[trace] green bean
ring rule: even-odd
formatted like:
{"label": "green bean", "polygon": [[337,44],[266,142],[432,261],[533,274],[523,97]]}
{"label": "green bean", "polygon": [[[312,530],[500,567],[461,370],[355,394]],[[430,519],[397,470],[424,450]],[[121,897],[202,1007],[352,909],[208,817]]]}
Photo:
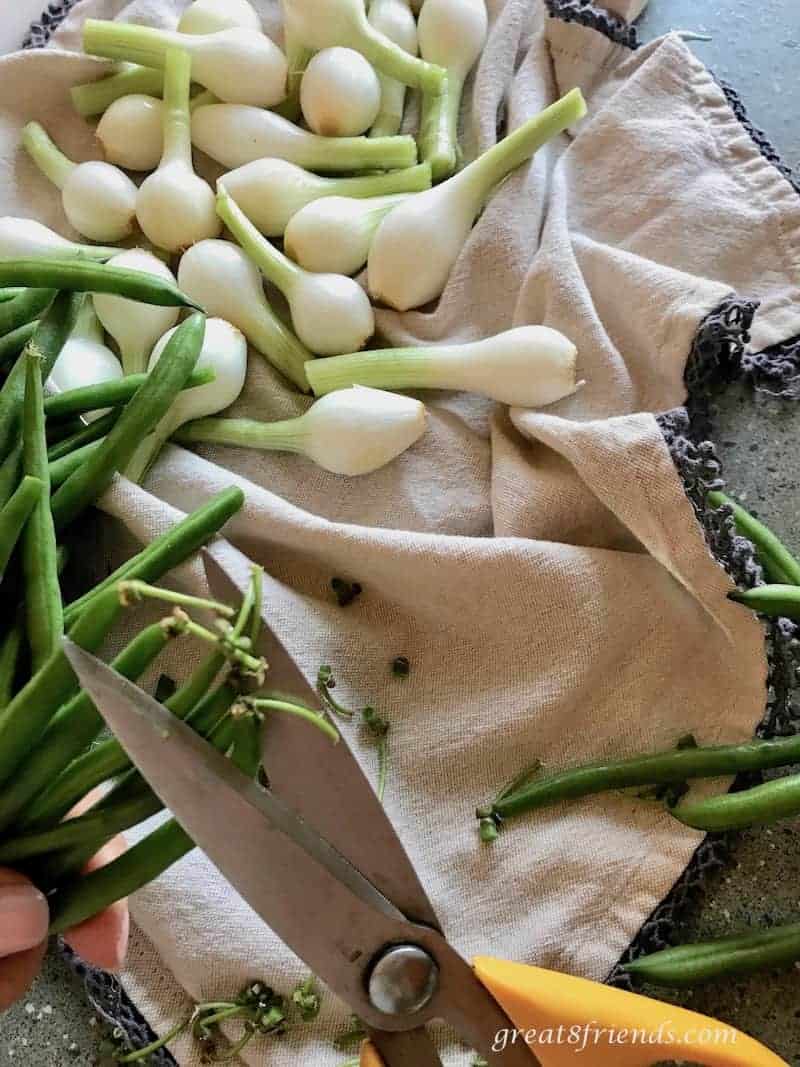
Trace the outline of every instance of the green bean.
{"label": "green bean", "polygon": [[105,807],[101,807],[65,821],[51,829],[8,839],[0,844],[0,863],[11,864],[70,847],[89,845],[95,850],[116,834],[138,824],[161,810],[163,806],[152,791],[146,790],[140,796]]}
{"label": "green bean", "polygon": [[19,355],[38,327],[39,319],[34,319],[30,322],[26,323],[0,338],[0,367],[4,367]]}
{"label": "green bean", "polygon": [[175,820],[170,819],[115,860],[105,866],[72,881],[54,893],[50,900],[50,933],[54,935],[63,933],[148,884],[194,849],[194,843]]}
{"label": "green bean", "polygon": [[746,790],[713,796],[703,800],[682,802],[669,809],[671,814],[681,822],[693,828],[709,832],[742,829],[752,826],[765,826],[800,814],[800,774],[792,774]]}
{"label": "green bean", "polygon": [[13,299],[22,294],[25,290],[19,287],[15,287],[13,288],[6,288],[0,289],[0,302],[6,302]]}
{"label": "green bean", "polygon": [[[50,780],[52,784],[29,804],[17,824],[20,829],[39,828],[59,821],[87,793],[100,784],[126,771],[132,764],[117,739],[111,738],[80,755],[83,747],[72,746],[64,752],[65,759],[53,760],[54,765]],[[199,732],[204,733],[229,709],[235,698],[233,691],[224,686],[215,691],[208,692],[211,683],[221,667],[218,656],[212,655],[195,673],[190,680],[166,701],[165,706],[181,719],[192,713],[191,722]],[[0,801],[0,827],[5,807],[3,797]],[[43,747],[49,734],[43,740]],[[115,669],[120,670],[115,661]]]}
{"label": "green bean", "polygon": [[772,617],[786,617],[792,619],[800,619],[800,587],[790,584],[761,585],[751,589],[729,593],[731,599],[759,613]]}
{"label": "green bean", "polygon": [[549,806],[564,801],[632,787],[679,784],[692,779],[718,777],[791,765],[800,759],[800,735],[766,741],[757,739],[734,745],[677,749],[616,761],[598,762],[559,771],[533,779],[523,788],[500,797],[491,806],[479,809],[478,818],[497,816],[503,819]]}
{"label": "green bean", "polygon": [[123,69],[117,73],[96,81],[74,86],[70,91],[73,105],[79,114],[86,117],[102,114],[113,102],[121,97],[134,93],[141,93],[158,97],[162,96],[164,77],[163,72],[134,64],[123,64]]}
{"label": "green bean", "polygon": [[50,504],[50,491],[43,400],[42,359],[32,345],[27,351],[27,373],[23,417],[23,466],[25,474],[40,480],[42,489],[25,525],[22,537],[22,558],[25,581],[26,626],[33,672],[37,671],[59,646],[63,633],[63,609],[57,563],[57,544]]}
{"label": "green bean", "polygon": [[253,715],[242,715],[234,724],[233,746],[234,760],[241,767],[254,767],[253,777],[261,765],[262,753],[261,737],[262,731],[262,724],[261,719]]}
{"label": "green bean", "polygon": [[137,555],[126,562],[90,592],[68,606],[65,613],[65,622],[70,624],[103,592],[124,579],[139,579],[147,582],[154,583],[190,556],[217,533],[222,527],[244,504],[244,494],[240,488],[232,486],[217,495],[153,541]]}
{"label": "green bean", "polygon": [[41,314],[51,303],[55,295],[55,288],[30,288],[22,290],[17,296],[7,302],[0,304],[0,336],[5,336],[38,318]]}
{"label": "green bean", "polygon": [[[6,782],[22,761],[38,742],[56,711],[78,688],[77,679],[63,651],[59,648],[15,696],[0,715],[0,784]],[[78,645],[91,652],[96,651],[121,611],[119,597],[115,588],[106,592],[94,601],[92,611],[84,613],[70,630],[70,638]]]}
{"label": "green bean", "polygon": [[67,479],[54,495],[51,504],[56,529],[61,529],[79,514],[107,488],[116,472],[123,469],[145,436],[160,422],[187,381],[200,355],[205,331],[205,317],[201,314],[194,314],[177,328],[166,347],[163,356],[155,365],[106,438],[103,448],[91,454],[87,461]]}
{"label": "green bean", "polygon": [[14,365],[0,390],[0,457],[5,459],[17,439],[24,398],[26,375],[26,363],[25,352],[33,346],[42,358],[42,379],[46,380],[74,326],[84,297],[67,294],[58,294],[52,301],[46,313],[41,319],[33,336]]}
{"label": "green bean", "polygon": [[[174,819],[170,819],[114,861],[86,875],[71,880],[50,897],[50,934],[61,933],[103,910],[118,900],[128,896],[157,877],[195,847],[192,840]],[[228,715],[209,739],[219,751],[227,751],[232,741],[232,721]]]}
{"label": "green bean", "polygon": [[51,490],[54,491],[66,481],[69,476],[83,464],[94,451],[102,446],[103,440],[92,442],[71,452],[67,455],[49,464]]}
{"label": "green bean", "polygon": [[0,648],[0,715],[7,706],[13,696],[19,657],[22,645],[23,628],[20,620],[16,620],[11,626],[3,638]]}
{"label": "green bean", "polygon": [[9,501],[19,486],[23,476],[23,441],[21,435],[0,465],[0,506],[5,506]]}
{"label": "green bean", "polygon": [[0,512],[0,581],[28,518],[36,503],[43,498],[45,483],[33,476],[25,476],[16,491]]}
{"label": "green bean", "polygon": [[[18,829],[27,829],[32,822],[30,804],[40,794],[47,796],[50,786],[70,763],[80,755],[102,730],[104,722],[87,693],[81,692],[59,709],[42,736],[40,741],[11,780],[5,783],[0,798],[0,832],[16,820]],[[112,666],[118,673],[132,680],[138,679],[164,649],[172,636],[171,628],[156,622],[139,633],[113,661]],[[89,790],[85,789],[75,797],[53,821],[58,821]]]}
{"label": "green bean", "polygon": [[53,444],[48,448],[47,455],[48,461],[53,462],[60,460],[87,445],[106,437],[121,416],[123,409],[115,408],[100,417],[89,422],[71,435]]}
{"label": "green bean", "polygon": [[[225,751],[233,741],[234,719],[227,713],[237,694],[229,687],[224,686],[209,695],[197,709],[197,714],[187,718],[197,733],[218,745],[222,738],[221,750]],[[47,856],[37,869],[37,881],[46,887],[54,887],[75,876],[81,872],[94,854],[105,842],[101,840],[95,840],[89,844],[62,850],[53,856]],[[97,802],[96,808],[106,807],[120,800],[125,800],[140,794],[147,786],[139,773],[134,770],[128,770],[113,789]]]}
{"label": "green bean", "polygon": [[757,549],[759,557],[770,580],[777,583],[800,585],[800,564],[788,549],[772,531],[733,500],[721,492],[713,491],[708,494],[708,501],[715,509],[727,504],[732,510],[737,528],[741,534],[749,539]]}
{"label": "green bean", "polygon": [[[45,401],[45,412],[48,418],[61,418],[119,406],[128,402],[147,379],[147,374],[133,374],[119,379],[78,388],[48,397]],[[184,388],[188,389],[207,384],[215,380],[215,373],[212,367],[204,367],[193,371]]]}
{"label": "green bean", "polygon": [[[183,307],[202,310],[172,282],[146,272],[78,259],[55,259],[46,258],[9,261],[0,261],[0,284],[36,286],[61,291],[111,293],[142,303],[160,306]],[[13,302],[0,306],[0,316],[5,308],[12,306]]]}
{"label": "green bean", "polygon": [[[46,424],[46,435],[49,448],[79,432],[85,428],[87,423],[82,419],[76,417],[53,421],[48,420]],[[45,415],[46,413],[46,399],[45,401]]]}
{"label": "green bean", "polygon": [[626,971],[654,985],[678,988],[691,986],[730,975],[743,975],[762,970],[788,966],[800,960],[800,923],[786,925],[668,949],[642,957],[624,965]]}

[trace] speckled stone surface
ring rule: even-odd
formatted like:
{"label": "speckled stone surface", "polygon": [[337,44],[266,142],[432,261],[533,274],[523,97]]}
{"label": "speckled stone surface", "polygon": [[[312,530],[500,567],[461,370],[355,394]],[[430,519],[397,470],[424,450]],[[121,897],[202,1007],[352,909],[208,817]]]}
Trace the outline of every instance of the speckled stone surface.
{"label": "speckled stone surface", "polygon": [[[673,0],[653,0],[640,24],[644,40],[674,28],[710,35],[712,40],[692,42],[699,56],[740,93],[754,122],[765,129],[787,163],[800,169],[800,7],[797,0]],[[715,434],[731,491],[776,530],[794,550],[800,552],[800,407],[756,400],[744,389],[732,388],[720,404]],[[740,835],[733,848],[733,863],[715,879],[706,899],[684,923],[680,934],[685,940],[717,935],[752,925],[800,920],[800,823],[787,823],[773,829]],[[0,1067],[85,1067],[100,1062],[98,1030],[77,983],[68,975],[60,961],[51,957],[40,979],[23,1002],[0,1019]],[[707,989],[675,996],[675,1001],[729,1021],[762,1040],[795,1067],[800,1067],[800,973],[796,970],[719,983]]]}

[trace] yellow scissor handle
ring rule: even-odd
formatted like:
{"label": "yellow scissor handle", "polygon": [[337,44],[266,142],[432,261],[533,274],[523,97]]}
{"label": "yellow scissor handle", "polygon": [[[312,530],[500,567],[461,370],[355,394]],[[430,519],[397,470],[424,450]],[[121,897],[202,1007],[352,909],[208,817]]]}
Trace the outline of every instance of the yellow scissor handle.
{"label": "yellow scissor handle", "polygon": [[[784,1060],[755,1040],[728,1025],[685,1009],[584,979],[538,968],[481,957],[474,961],[475,973],[514,1023],[516,1031],[498,1034],[496,1051],[502,1051],[503,1041],[527,1042],[544,1067],[608,1064],[612,1067],[647,1067],[667,1059],[684,1060],[713,1067],[788,1067]],[[367,1042],[361,1052],[361,1067],[384,1067],[374,1048]]]}

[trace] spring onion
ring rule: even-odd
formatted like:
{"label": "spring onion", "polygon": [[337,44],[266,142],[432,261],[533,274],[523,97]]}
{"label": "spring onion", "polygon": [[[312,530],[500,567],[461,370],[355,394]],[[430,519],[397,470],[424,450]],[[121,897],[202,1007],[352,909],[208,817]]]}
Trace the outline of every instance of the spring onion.
{"label": "spring onion", "polygon": [[103,113],[117,100],[131,94],[146,94],[156,96],[161,95],[163,84],[163,76],[161,71],[131,63],[122,63],[117,65],[114,73],[104,78],[75,86],[70,91],[73,106],[80,115],[87,118]]}
{"label": "spring onion", "polygon": [[442,68],[419,59],[411,55],[368,22],[363,0],[283,0],[284,21],[291,35],[308,47],[318,51],[337,46],[349,47],[358,51],[380,72],[409,86],[437,96],[443,91],[447,74]]}
{"label": "spring onion", "polygon": [[240,27],[202,35],[174,32],[118,22],[87,19],[84,24],[83,39],[85,52],[113,59],[133,61],[149,67],[164,69],[167,51],[171,48],[178,48],[188,52],[191,58],[192,79],[211,91],[221,100],[264,107],[275,105],[285,96],[287,72],[286,59],[278,47],[264,34]]}
{"label": "spring onion", "polygon": [[61,259],[73,256],[81,258],[104,261],[117,254],[117,249],[113,248],[80,244],[67,240],[37,221],[29,219],[6,216],[0,219],[0,260],[10,260],[51,257]]}
{"label": "spring onion", "polygon": [[482,53],[488,31],[488,19],[485,0],[426,0],[419,17],[418,29],[420,53],[427,60],[438,64],[447,70],[446,91],[437,98],[425,97],[422,103],[419,140],[421,155],[432,164],[434,180],[438,181],[450,176],[458,165],[458,123],[461,99],[466,78]]}
{"label": "spring onion", "polygon": [[372,241],[379,225],[388,213],[408,198],[409,194],[394,194],[361,200],[343,196],[331,196],[315,200],[299,210],[289,221],[284,236],[284,246],[286,253],[306,270],[321,271],[352,275],[360,271],[367,261]]}
{"label": "spring onion", "polygon": [[[368,13],[368,20],[371,26],[414,57],[418,54],[417,24],[406,0],[372,0]],[[379,74],[381,97],[378,115],[370,131],[370,136],[388,136],[398,133],[401,127],[405,109],[406,87],[403,83],[385,74]]]}
{"label": "spring onion", "polygon": [[184,254],[179,265],[179,283],[183,290],[204,305],[209,314],[222,318],[234,325],[247,337],[248,341],[282,373],[304,391],[309,391],[303,365],[311,354],[274,312],[266,299],[259,271],[240,248],[228,241],[206,240],[195,245]]}
{"label": "spring onion", "polygon": [[314,133],[328,137],[357,136],[367,131],[377,118],[381,99],[381,86],[374,68],[361,54],[350,48],[332,47],[317,53],[310,61],[302,78],[300,90],[300,101],[302,113],[307,125]]}
{"label": "spring onion", "polygon": [[370,250],[368,265],[369,289],[373,298],[401,311],[419,307],[438,297],[444,289],[452,268],[468,237],[476,217],[498,184],[549,140],[575,123],[587,112],[581,90],[576,88],[513,132],[453,177],[433,188],[410,199],[388,215],[380,225]]}
{"label": "spring onion", "polygon": [[[214,380],[209,384],[182,391],[156,429],[141,445],[126,468],[125,474],[131,481],[140,482],[164,444],[180,426],[186,422],[215,414],[231,406],[238,398],[244,385],[247,368],[247,340],[238,329],[221,318],[207,319],[204,342],[194,371],[213,370]],[[150,369],[157,364],[176,328],[172,329],[157,344],[150,359]]]}
{"label": "spring onion", "polygon": [[306,205],[321,198],[334,197],[372,198],[387,194],[421,191],[430,188],[430,169],[427,164],[389,172],[356,177],[320,177],[284,160],[270,158],[258,160],[229,172],[221,180],[226,190],[256,227],[267,236],[279,236],[283,234],[290,220]]}
{"label": "spring onion", "polygon": [[[88,117],[104,113],[117,101],[131,95],[161,96],[163,89],[163,71],[133,63],[118,63],[114,74],[102,79],[73,87],[70,91],[74,108],[81,116]],[[197,0],[185,9],[177,26],[179,33],[200,35],[237,27],[261,32],[260,19],[247,0]],[[160,149],[152,166],[157,166],[161,154]],[[132,169],[153,169],[133,167]],[[140,113],[138,121],[143,121]]]}
{"label": "spring onion", "polygon": [[[113,337],[120,349],[125,374],[144,372],[154,343],[177,322],[179,312],[177,308],[144,305],[116,295],[95,293],[93,299],[96,312],[106,331]],[[151,253],[140,249],[133,249],[121,253],[112,259],[110,265],[132,269],[155,275],[171,282],[175,281],[173,274],[163,262]]]}
{"label": "spring onion", "polygon": [[183,12],[177,27],[179,32],[198,35],[208,34],[228,29],[239,28],[261,33],[262,27],[260,18],[248,0],[194,0]]}
{"label": "spring onion", "polygon": [[503,403],[526,408],[546,406],[575,393],[577,348],[561,333],[546,326],[522,326],[477,342],[416,348],[378,350],[312,361],[305,368],[314,394],[321,396],[353,384],[392,389],[436,388],[461,390],[480,394]]}
{"label": "spring onion", "polygon": [[189,107],[191,60],[187,52],[177,49],[169,49],[166,54],[163,116],[164,122],[164,149],[159,168],[144,181],[139,190],[136,205],[137,218],[144,233],[153,244],[170,252],[178,252],[200,240],[216,237],[221,231],[221,224],[215,212],[214,193],[208,184],[193,171]]}
{"label": "spring onion", "polygon": [[113,102],[100,119],[95,133],[108,162],[131,171],[150,171],[158,166],[163,150],[163,103],[161,99],[145,94],[130,94]]}
{"label": "spring onion", "polygon": [[287,81],[287,94],[285,100],[274,109],[281,116],[293,122],[297,121],[300,116],[300,88],[303,75],[313,55],[314,51],[295,39],[286,27],[284,27],[284,49],[287,59],[288,72]]}
{"label": "spring onion", "polygon": [[314,354],[333,355],[359,350],[374,333],[375,321],[370,301],[363,289],[352,279],[343,275],[310,273],[298,266],[260,234],[220,183],[218,189],[218,213],[236,240],[267,279],[281,291],[288,302],[293,324],[298,337]]}
{"label": "spring onion", "polygon": [[[84,298],[76,323],[47,380],[48,385],[52,391],[59,393],[121,379],[123,372],[118,358],[105,344],[104,333],[95,312],[91,297],[87,294]],[[104,413],[102,409],[91,413],[96,417]]]}
{"label": "spring onion", "polygon": [[224,104],[197,107],[192,114],[192,139],[195,146],[224,166],[232,169],[265,157],[284,159],[315,171],[330,173],[396,169],[413,166],[417,161],[416,144],[412,138],[405,136],[386,138],[324,138],[303,129],[276,113],[258,108]]}
{"label": "spring onion", "polygon": [[75,230],[91,240],[116,242],[132,233],[135,214],[136,187],[128,176],[109,163],[94,161],[78,164],[70,160],[59,150],[39,123],[31,122],[23,129],[22,144],[40,171],[61,190],[63,207],[66,217]]}
{"label": "spring onion", "polygon": [[373,389],[356,386],[333,393],[316,402],[302,416],[273,423],[266,423],[242,419],[205,419],[186,424],[175,436],[182,444],[211,443],[240,447],[301,453],[326,470],[336,474],[357,476],[370,473],[386,465],[414,444],[426,430],[425,406],[415,399]]}

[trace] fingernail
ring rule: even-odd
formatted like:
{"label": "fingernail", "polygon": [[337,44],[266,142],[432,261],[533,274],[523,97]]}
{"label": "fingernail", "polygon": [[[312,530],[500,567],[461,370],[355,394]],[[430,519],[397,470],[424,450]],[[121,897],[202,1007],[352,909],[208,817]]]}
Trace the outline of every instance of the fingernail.
{"label": "fingernail", "polygon": [[28,884],[0,886],[0,957],[12,955],[32,948],[41,943],[47,936],[49,917],[47,901],[44,895],[32,885]]}

